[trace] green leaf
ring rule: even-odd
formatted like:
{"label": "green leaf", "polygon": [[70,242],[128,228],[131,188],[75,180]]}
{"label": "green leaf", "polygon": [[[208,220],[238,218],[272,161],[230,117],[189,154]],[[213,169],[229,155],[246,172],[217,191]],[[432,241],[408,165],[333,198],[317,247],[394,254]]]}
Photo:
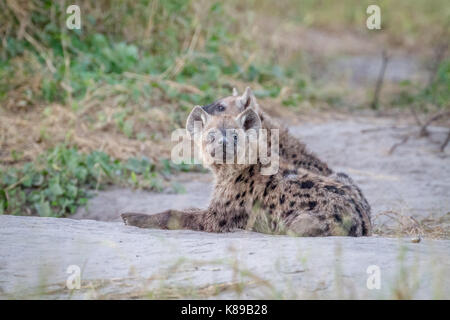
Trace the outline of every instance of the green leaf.
{"label": "green leaf", "polygon": [[49,189],[51,193],[55,196],[59,196],[63,194],[64,192],[64,191],[61,187],[59,183],[60,182],[52,182]]}
{"label": "green leaf", "polygon": [[43,201],[37,204],[36,205],[36,209],[40,217],[48,217],[53,216],[52,211],[50,205],[48,201]]}

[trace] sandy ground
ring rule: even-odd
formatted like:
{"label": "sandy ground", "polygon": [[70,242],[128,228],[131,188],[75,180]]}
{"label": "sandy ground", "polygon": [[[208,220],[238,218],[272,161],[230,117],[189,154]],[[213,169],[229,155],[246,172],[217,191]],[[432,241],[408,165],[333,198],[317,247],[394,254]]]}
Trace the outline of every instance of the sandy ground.
{"label": "sandy ground", "polygon": [[[113,299],[136,298],[165,299],[169,298],[300,299],[304,298],[379,299],[439,298],[447,300],[450,296],[450,277],[449,240],[435,240],[425,239],[419,243],[413,243],[405,239],[373,237],[333,237],[311,238],[266,235],[243,231],[221,234],[203,233],[184,230],[171,231],[139,228],[126,226],[119,222],[105,222],[56,218],[27,217],[0,215],[0,298],[83,299]],[[370,268],[378,268],[380,287],[376,288],[367,285]],[[80,271],[80,288],[72,290],[67,289],[67,283],[71,284],[77,266]]]}
{"label": "sandy ground", "polygon": [[[306,142],[309,148],[330,164],[334,170],[349,173],[362,189],[372,207],[372,213],[376,223],[390,222],[378,214],[388,211],[393,211],[405,215],[411,215],[419,219],[430,216],[440,217],[450,212],[450,146],[443,152],[439,152],[439,145],[445,138],[447,128],[431,127],[431,139],[412,136],[407,142],[397,147],[392,154],[388,154],[391,147],[402,140],[405,135],[418,132],[417,127],[393,119],[361,117],[349,119],[319,120],[290,128],[291,132]],[[180,194],[167,192],[161,193],[115,189],[99,192],[97,196],[90,200],[87,207],[79,210],[72,218],[77,219],[91,219],[105,221],[119,221],[119,213],[125,211],[133,211],[149,213],[156,213],[170,208],[203,207],[207,206],[212,187],[212,178],[210,174],[189,173],[177,176],[177,181],[184,186],[186,193]]]}

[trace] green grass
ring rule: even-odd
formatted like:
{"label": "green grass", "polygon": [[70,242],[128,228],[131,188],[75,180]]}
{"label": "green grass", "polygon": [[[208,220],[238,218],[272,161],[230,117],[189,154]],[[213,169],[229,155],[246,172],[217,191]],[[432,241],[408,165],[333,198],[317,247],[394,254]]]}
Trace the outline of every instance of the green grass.
{"label": "green grass", "polygon": [[[167,176],[178,171],[190,171],[193,167],[186,164],[174,165],[167,160],[162,160],[161,163],[155,164],[145,158],[129,158],[126,162],[113,159],[108,155],[99,151],[95,151],[88,154],[79,153],[75,148],[68,148],[64,146],[59,146],[38,157],[37,161],[25,163],[22,167],[0,169],[0,214],[27,215],[62,217],[74,213],[78,207],[86,204],[88,199],[92,195],[94,190],[102,189],[112,184],[157,191],[161,191],[164,186],[162,174]],[[176,192],[183,192],[178,185],[172,186]]]}
{"label": "green grass", "polygon": [[[150,16],[143,15],[152,5],[152,1],[142,1],[138,3],[131,1],[124,1],[120,4],[127,10],[127,14],[119,13],[112,3],[99,1],[107,7],[105,16],[90,11],[84,15],[82,30],[68,30],[64,27],[65,15],[59,3],[50,1],[34,2],[34,9],[29,9],[30,20],[37,28],[32,35],[40,46],[34,45],[30,40],[11,33],[5,37],[6,46],[2,46],[0,53],[3,58],[0,62],[0,97],[7,97],[9,91],[24,83],[24,79],[12,80],[20,67],[25,76],[33,76],[36,72],[45,74],[41,85],[27,93],[29,101],[45,103],[57,102],[65,104],[74,99],[81,100],[92,86],[124,84],[129,90],[132,99],[136,99],[143,95],[150,100],[153,87],[157,87],[162,93],[161,99],[172,101],[184,101],[191,104],[202,104],[210,101],[219,95],[229,91],[229,88],[223,88],[223,77],[229,76],[246,81],[255,81],[265,85],[272,95],[276,94],[290,76],[278,67],[259,66],[252,64],[242,70],[240,66],[242,61],[251,52],[245,51],[236,56],[226,56],[222,50],[240,39],[229,31],[234,20],[232,16],[227,16],[222,4],[218,2],[208,3],[207,10],[202,10],[203,18],[191,1],[171,1],[159,1],[154,13]],[[178,83],[186,83],[199,89],[199,93],[185,93],[165,84],[164,81],[155,81],[143,89],[139,87],[136,79],[130,79],[123,73],[133,73],[158,77],[172,80]],[[14,18],[14,10],[10,10],[12,15],[4,18],[12,25],[18,27],[19,23]],[[134,34],[130,36],[124,27],[128,23],[133,24]],[[152,18],[153,28],[147,36],[142,35],[150,22]],[[53,66],[55,71],[47,70],[48,60]],[[105,24],[105,30],[98,30],[98,24]],[[174,68],[179,61],[183,64],[181,68]],[[56,17],[51,17],[50,12],[56,12]],[[203,43],[196,45],[195,38]],[[22,56],[25,61],[17,61]]]}

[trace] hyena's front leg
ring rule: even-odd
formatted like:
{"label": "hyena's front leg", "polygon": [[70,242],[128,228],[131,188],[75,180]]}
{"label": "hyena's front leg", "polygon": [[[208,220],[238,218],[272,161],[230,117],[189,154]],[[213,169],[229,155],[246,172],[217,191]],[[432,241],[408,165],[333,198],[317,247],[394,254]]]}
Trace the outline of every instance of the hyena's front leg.
{"label": "hyena's front leg", "polygon": [[125,224],[142,228],[175,229],[185,229],[203,231],[210,231],[207,224],[208,219],[205,219],[209,211],[206,210],[195,209],[187,211],[169,210],[156,214],[128,213],[122,213],[121,216]]}

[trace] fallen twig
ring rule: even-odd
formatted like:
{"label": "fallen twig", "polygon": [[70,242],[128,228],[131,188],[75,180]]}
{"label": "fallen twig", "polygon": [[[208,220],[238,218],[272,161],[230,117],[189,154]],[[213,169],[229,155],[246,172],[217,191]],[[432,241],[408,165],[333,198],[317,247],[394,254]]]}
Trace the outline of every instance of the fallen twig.
{"label": "fallen twig", "polygon": [[383,127],[370,128],[366,129],[363,129],[359,132],[363,133],[367,133],[371,132],[382,131],[387,129],[404,130],[411,129],[408,127],[399,127],[395,125],[391,126]]}
{"label": "fallen twig", "polygon": [[450,129],[447,135],[446,139],[442,145],[441,144],[440,151],[443,152],[450,140]]}
{"label": "fallen twig", "polygon": [[371,106],[372,109],[377,109],[379,100],[379,97],[384,79],[384,77],[389,58],[386,51],[384,50],[383,49],[382,56],[382,63],[376,84],[375,89],[374,95]]}
{"label": "fallen twig", "polygon": [[394,152],[397,147],[401,145],[406,143],[409,140],[410,136],[409,134],[408,136],[406,136],[399,142],[393,145],[388,152],[389,156],[390,155]]}
{"label": "fallen twig", "polygon": [[428,133],[427,127],[433,122],[440,119],[441,118],[450,116],[450,111],[445,111],[432,115],[422,126],[419,134],[422,138],[424,136],[428,136],[429,132]]}

